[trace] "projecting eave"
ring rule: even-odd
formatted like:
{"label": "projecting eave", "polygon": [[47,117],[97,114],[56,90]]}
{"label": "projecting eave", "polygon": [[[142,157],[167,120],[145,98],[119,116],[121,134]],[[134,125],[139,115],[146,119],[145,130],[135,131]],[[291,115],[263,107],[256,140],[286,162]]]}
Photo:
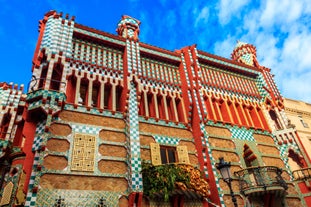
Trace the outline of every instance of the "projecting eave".
{"label": "projecting eave", "polygon": [[200,64],[201,63],[206,63],[210,65],[213,65],[217,67],[222,69],[231,71],[236,73],[240,73],[250,77],[256,78],[259,72],[260,74],[260,69],[255,67],[249,66],[230,59],[225,58],[215,55],[202,51],[198,50],[198,55]]}
{"label": "projecting eave", "polygon": [[172,51],[161,48],[155,46],[140,42],[140,50],[141,54],[152,57],[154,56],[159,59],[175,64],[179,64],[181,60],[180,56],[181,55],[177,53]]}
{"label": "projecting eave", "polygon": [[125,42],[125,38],[105,32],[89,27],[79,24],[75,23],[74,31],[75,35],[81,35],[86,38],[92,40],[92,39],[95,41],[102,41],[107,42],[114,45],[118,45],[124,47],[126,43]]}

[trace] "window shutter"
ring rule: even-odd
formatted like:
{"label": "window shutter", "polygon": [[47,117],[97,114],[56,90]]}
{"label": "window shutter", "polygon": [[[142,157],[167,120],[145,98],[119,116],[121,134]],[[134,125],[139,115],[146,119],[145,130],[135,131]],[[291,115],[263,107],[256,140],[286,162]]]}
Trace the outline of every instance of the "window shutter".
{"label": "window shutter", "polygon": [[189,157],[188,158],[188,153],[187,146],[177,146],[178,162],[181,163],[186,164],[190,164]]}
{"label": "window shutter", "polygon": [[150,143],[151,154],[152,164],[155,165],[160,165],[162,164],[161,160],[160,151],[160,145],[157,143]]}
{"label": "window shutter", "polygon": [[3,192],[3,194],[1,199],[0,206],[7,205],[10,203],[10,198],[11,200],[12,193],[14,186],[12,182],[10,182],[4,187]]}

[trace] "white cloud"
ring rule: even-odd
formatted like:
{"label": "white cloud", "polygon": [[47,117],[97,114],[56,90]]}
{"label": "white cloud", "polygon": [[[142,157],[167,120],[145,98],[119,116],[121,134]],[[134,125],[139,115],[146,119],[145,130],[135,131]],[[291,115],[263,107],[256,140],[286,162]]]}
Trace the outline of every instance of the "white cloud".
{"label": "white cloud", "polygon": [[267,1],[264,5],[264,7],[260,21],[260,24],[265,27],[272,26],[275,24],[281,24],[290,23],[297,20],[303,13],[303,1],[283,0],[282,2],[274,1]]}
{"label": "white cloud", "polygon": [[232,16],[234,15],[238,15],[241,8],[249,3],[249,0],[222,0],[220,1],[219,10],[219,19],[221,24],[226,24],[230,22]]}
{"label": "white cloud", "polygon": [[237,39],[234,37],[229,36],[223,41],[219,41],[214,44],[214,50],[215,54],[224,57],[231,58],[231,54],[233,50],[235,45],[236,45]]}
{"label": "white cloud", "polygon": [[[265,0],[253,2],[249,0],[222,0],[218,2],[195,1],[187,0],[180,2],[174,1],[174,8],[167,0],[160,0],[161,10],[140,11],[139,19],[142,21],[141,32],[141,40],[145,42],[169,49],[177,49],[194,43],[198,43],[198,48],[217,55],[229,58],[238,40],[252,44],[257,47],[257,57],[260,65],[270,68],[275,76],[275,80],[282,94],[287,97],[311,102],[311,76],[310,72],[311,68],[311,4],[306,0],[282,0],[284,1]],[[163,37],[168,38],[163,41]]]}
{"label": "white cloud", "polygon": [[283,62],[287,62],[287,60],[292,60],[289,64],[291,67],[287,69],[294,71],[292,72],[300,72],[311,69],[311,33],[309,32],[304,31],[301,33],[291,33],[289,37],[285,39],[284,44],[284,46],[282,52],[282,60]]}
{"label": "white cloud", "polygon": [[197,7],[193,12],[193,14],[196,16],[197,15],[196,19],[195,17],[195,22],[194,26],[196,27],[200,24],[206,24],[208,22],[209,16],[209,9],[206,5],[205,8],[204,6],[198,15],[197,12],[198,14]]}
{"label": "white cloud", "polygon": [[[249,2],[243,1],[236,5],[231,4],[234,1],[223,0],[220,4],[220,8],[218,16],[219,20],[223,27],[224,31],[229,30],[225,36],[214,44],[214,53],[221,56],[228,57],[234,48],[236,39],[255,45],[257,49],[257,57],[260,64],[272,69],[272,73],[275,73],[275,80],[283,95],[287,97],[311,102],[311,29],[310,19],[311,7],[305,0],[296,1],[290,0],[285,0],[281,2],[267,0],[260,2],[259,8],[253,7],[241,13],[242,8]],[[242,14],[241,22],[237,19],[231,21],[234,13]],[[230,28],[235,22],[234,29]]]}

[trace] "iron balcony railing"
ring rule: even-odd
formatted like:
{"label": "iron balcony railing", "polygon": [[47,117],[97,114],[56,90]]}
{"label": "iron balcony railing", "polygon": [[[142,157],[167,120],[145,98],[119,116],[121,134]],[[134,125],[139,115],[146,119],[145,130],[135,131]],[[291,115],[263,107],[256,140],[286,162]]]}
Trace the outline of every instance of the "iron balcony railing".
{"label": "iron balcony railing", "polygon": [[297,170],[293,171],[293,176],[295,180],[307,180],[311,178],[311,168],[304,168]]}
{"label": "iron balcony railing", "polygon": [[[46,81],[50,81],[51,82],[51,86],[50,86],[49,90],[53,90],[56,91],[60,90],[62,84],[64,88],[66,85],[66,83],[58,80],[53,79],[41,78],[37,78],[34,76],[32,76],[32,80],[28,83],[27,91],[32,92],[37,90],[44,89]],[[55,86],[52,85],[55,84]]]}
{"label": "iron balcony railing", "polygon": [[242,170],[235,172],[234,174],[238,177],[240,186],[240,190],[242,194],[247,195],[254,193],[270,191],[286,191],[288,187],[286,182],[284,180],[281,175],[283,170],[279,168],[274,166],[266,166],[262,167],[258,166],[259,167],[254,167],[246,168]]}

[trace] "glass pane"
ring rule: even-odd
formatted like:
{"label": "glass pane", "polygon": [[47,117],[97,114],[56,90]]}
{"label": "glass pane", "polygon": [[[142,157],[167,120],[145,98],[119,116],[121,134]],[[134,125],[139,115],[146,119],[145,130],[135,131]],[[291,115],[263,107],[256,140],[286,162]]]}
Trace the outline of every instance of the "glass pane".
{"label": "glass pane", "polygon": [[168,162],[166,154],[166,149],[161,148],[160,150],[161,154],[161,158],[162,164],[164,164],[168,163]]}
{"label": "glass pane", "polygon": [[169,163],[175,163],[176,162],[175,155],[175,150],[173,149],[167,149],[168,151]]}

